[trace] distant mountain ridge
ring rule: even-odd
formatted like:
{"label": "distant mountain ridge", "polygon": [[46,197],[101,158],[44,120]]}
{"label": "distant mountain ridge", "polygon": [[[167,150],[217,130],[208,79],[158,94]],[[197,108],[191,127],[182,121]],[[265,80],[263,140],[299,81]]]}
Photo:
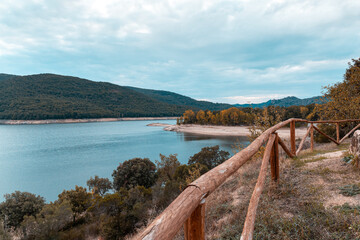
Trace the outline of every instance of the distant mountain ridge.
{"label": "distant mountain ridge", "polygon": [[261,108],[269,106],[279,106],[284,107],[295,106],[299,106],[304,105],[304,106],[315,103],[322,103],[322,96],[318,96],[309,98],[301,99],[294,96],[290,96],[280,99],[276,99],[270,100],[266,102],[254,104],[236,104],[233,106],[240,107],[244,107]]}
{"label": "distant mountain ridge", "polygon": [[45,119],[86,118],[131,117],[153,117],[180,116],[185,110],[190,109],[196,111],[201,109],[220,110],[232,107],[230,104],[217,104],[203,101],[199,101],[172,92],[125,87],[105,82],[96,82],[75,77],[50,74],[42,74],[23,76],[18,76],[6,74],[0,74],[0,119],[33,120]]}
{"label": "distant mountain ridge", "polygon": [[198,109],[216,111],[226,109],[233,107],[234,106],[230,104],[220,103],[214,103],[206,101],[201,101],[193,99],[189,97],[172,92],[160,90],[156,90],[146,89],[139,88],[126,86],[128,88],[135,91],[146,95],[159,101],[171,104],[173,104],[181,106],[186,106],[190,109],[194,109],[192,108]]}
{"label": "distant mountain ridge", "polygon": [[271,100],[267,102],[259,104],[251,104],[233,105],[222,103],[214,103],[206,101],[198,101],[189,97],[167,91],[144,89],[127,86],[126,87],[104,82],[97,82],[76,77],[51,74],[40,74],[24,76],[19,76],[7,74],[0,74],[0,119],[29,120],[58,119],[75,118],[73,119],[90,118],[135,117],[164,117],[179,116],[189,109],[196,111],[203,110],[219,111],[233,107],[263,107],[273,105],[278,106],[307,105],[316,102],[320,97],[301,99],[294,97],[289,97],[277,100]]}

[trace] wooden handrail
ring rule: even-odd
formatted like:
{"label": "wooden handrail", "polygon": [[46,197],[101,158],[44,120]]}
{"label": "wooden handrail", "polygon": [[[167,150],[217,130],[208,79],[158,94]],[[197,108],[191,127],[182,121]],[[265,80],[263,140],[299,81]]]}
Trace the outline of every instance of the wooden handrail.
{"label": "wooden handrail", "polygon": [[360,124],[359,124],[355,127],[348,133],[340,140],[340,143],[344,141],[350,134],[351,136],[351,132],[352,133],[357,129],[360,127]]}
{"label": "wooden handrail", "polygon": [[261,167],[256,185],[253,192],[249,205],[243,230],[241,237],[242,240],[251,240],[252,238],[252,234],[254,229],[256,214],[256,212],[261,195],[261,194],[263,190],[266,177],[267,170],[270,158],[271,152],[273,149],[274,142],[276,137],[275,134],[272,134],[267,143],[262,162]]}
{"label": "wooden handrail", "polygon": [[311,125],[308,129],[306,133],[303,137],[300,143],[297,151],[296,152],[296,156],[298,155],[300,151],[301,151],[306,139],[313,127],[313,125]]}
{"label": "wooden handrail", "polygon": [[[203,217],[204,206],[199,208],[204,201],[206,197],[210,194],[252,157],[256,154],[262,145],[269,139],[267,146],[271,145],[276,140],[290,157],[295,157],[296,152],[295,141],[295,123],[300,122],[311,123],[306,135],[311,134],[311,149],[313,149],[313,128],[322,134],[322,132],[313,123],[333,123],[337,124],[347,122],[353,122],[360,121],[360,119],[338,120],[328,120],[312,121],[301,119],[292,118],[277,124],[265,131],[248,146],[244,149],[236,154],[226,161],[204,174],[187,186],[185,190],[150,224],[134,239],[153,240],[157,239],[166,240],[170,240],[176,235],[186,221],[188,226],[192,226],[192,221],[199,221],[194,219],[198,219],[198,215]],[[290,136],[291,152],[281,139],[275,136],[274,132],[290,123]],[[267,147],[265,152],[261,169],[258,181],[261,190],[263,186],[263,178],[267,175],[263,173],[268,165],[269,159],[268,155],[275,150],[271,147]],[[250,215],[255,217],[258,199],[253,201],[255,201],[251,208],[249,207],[248,215],[252,223],[253,219]],[[251,239],[253,226],[249,223],[244,228],[247,238],[243,239]],[[338,144],[351,134],[351,132],[338,142],[325,134],[329,139]],[[191,237],[189,233],[185,233],[188,240],[197,239]],[[194,226],[203,226],[203,224],[194,224]],[[355,131],[360,125],[359,125],[350,132]],[[248,232],[245,228],[252,230]],[[339,133],[336,138],[340,138]],[[203,236],[203,234],[198,234],[198,236]],[[279,163],[275,162],[274,166]]]}

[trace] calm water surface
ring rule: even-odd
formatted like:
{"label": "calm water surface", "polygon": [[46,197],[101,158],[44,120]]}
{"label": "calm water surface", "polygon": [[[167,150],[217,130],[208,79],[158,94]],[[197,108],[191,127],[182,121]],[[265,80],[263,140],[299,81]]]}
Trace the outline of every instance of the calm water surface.
{"label": "calm water surface", "polygon": [[[41,195],[49,202],[57,199],[57,195],[65,189],[73,189],[75,185],[86,186],[86,182],[91,176],[98,175],[102,177],[107,177],[112,181],[111,174],[121,162],[136,157],[146,157],[153,161],[158,160],[160,153],[166,155],[178,153],[178,158],[181,163],[187,163],[189,157],[198,152],[206,146],[220,145],[222,149],[232,153],[232,147],[236,141],[248,144],[247,138],[227,137],[211,137],[164,131],[161,127],[150,127],[146,125],[155,121],[122,121],[116,122],[69,124],[32,125],[0,125],[0,201],[4,201],[3,194],[11,193],[16,190],[25,191]],[[155,122],[175,124],[175,120],[164,120]]]}

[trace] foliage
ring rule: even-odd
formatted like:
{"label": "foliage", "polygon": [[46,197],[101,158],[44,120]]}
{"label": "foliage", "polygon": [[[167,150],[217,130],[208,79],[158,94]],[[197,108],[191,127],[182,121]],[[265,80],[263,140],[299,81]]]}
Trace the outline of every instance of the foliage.
{"label": "foliage", "polygon": [[155,90],[137,88],[133,87],[126,87],[128,88],[135,91],[146,95],[147,96],[157,100],[161,102],[182,106],[187,106],[188,109],[198,110],[201,109],[206,109],[214,111],[215,110],[220,110],[229,108],[232,105],[228,104],[218,103],[214,103],[206,101],[198,101],[189,97],[188,97],[178,94],[172,92]]}
{"label": "foliage", "polygon": [[158,161],[156,160],[155,162],[157,166],[157,172],[158,178],[159,180],[164,182],[170,180],[170,181],[174,179],[174,175],[176,171],[176,169],[180,166],[180,162],[178,161],[177,156],[176,154],[170,154],[169,157],[168,157],[164,155],[160,154],[160,161]]}
{"label": "foliage", "polygon": [[[195,162],[188,165],[180,165],[176,154],[171,154],[167,156],[160,154],[160,160],[156,161],[157,168],[149,159],[134,158],[124,162],[113,172],[114,183],[117,187],[116,193],[105,194],[109,187],[109,180],[105,178],[93,177],[88,181],[88,185],[96,194],[90,194],[86,188],[77,186],[71,190],[65,190],[58,196],[58,200],[45,206],[32,214],[27,214],[17,222],[21,225],[18,231],[23,240],[41,240],[54,239],[58,240],[95,238],[100,235],[105,239],[122,239],[147,223],[147,219],[154,214],[161,211],[171,203],[187,185],[216,165],[227,159],[229,153],[220,150],[218,145],[213,147],[205,148],[191,158]],[[7,240],[5,236],[9,233],[0,231],[0,236]],[[6,206],[4,201],[0,206]]]}
{"label": "foliage", "polygon": [[219,145],[215,145],[217,146],[210,147],[206,147],[202,148],[200,152],[195,154],[189,158],[188,164],[190,165],[193,164],[198,163],[206,166],[209,170],[213,168],[222,163],[229,158],[230,153],[226,151],[220,150],[219,149]]}
{"label": "foliage", "polygon": [[0,119],[16,119],[23,120],[81,118],[122,117],[152,117],[179,116],[187,109],[199,110],[202,109],[221,110],[232,106],[228,104],[216,104],[209,102],[199,101],[177,94],[169,92],[124,87],[104,82],[95,82],[74,77],[51,74],[43,74],[24,76],[13,76],[4,74],[0,76]]}
{"label": "foliage", "polygon": [[[336,139],[336,126],[333,124],[318,124],[317,127],[323,132],[327,135],[335,139]],[[314,140],[317,142],[321,143],[325,143],[330,142],[330,140],[321,134],[314,130]]]}
{"label": "foliage", "polygon": [[4,223],[5,227],[15,227],[15,228],[19,227],[25,216],[34,216],[41,211],[43,207],[45,202],[44,198],[31,193],[25,192],[16,191],[13,193],[4,195],[5,201],[0,204],[0,217]]}
{"label": "foliage", "polygon": [[59,193],[58,199],[59,203],[61,203],[68,200],[71,206],[71,210],[74,212],[73,218],[74,222],[76,219],[76,215],[78,215],[86,211],[89,206],[90,206],[91,194],[87,192],[86,188],[77,186],[75,186],[75,190],[69,190],[65,191],[65,189],[60,195]]}
{"label": "foliage", "polygon": [[360,108],[358,107],[360,103],[360,58],[358,59],[352,59],[352,63],[347,64],[349,65],[344,75],[344,80],[331,86],[325,87],[325,97],[329,100],[325,104],[317,105],[315,111],[319,113],[320,117],[323,119],[331,119],[335,120],[342,119],[356,119],[360,118]]}
{"label": "foliage", "polygon": [[94,178],[91,177],[87,182],[87,186],[89,187],[89,191],[91,191],[95,194],[99,194],[102,196],[111,189],[112,189],[112,185],[109,179],[107,178],[99,178],[96,174]]}
{"label": "foliage", "polygon": [[353,184],[351,185],[346,185],[340,188],[338,189],[340,189],[340,193],[345,196],[354,196],[358,194],[360,194],[360,184],[356,185],[358,184]]}
{"label": "foliage", "polygon": [[286,120],[290,118],[308,118],[312,120],[316,120],[319,117],[315,114],[310,115],[315,107],[315,104],[304,106],[292,106],[288,107],[270,106],[262,108],[258,108],[254,109],[250,108],[238,108],[234,107],[227,109],[219,111],[203,111],[201,110],[197,112],[190,110],[185,111],[181,117],[177,119],[177,124],[190,124],[213,125],[224,125],[228,126],[249,125],[257,124],[257,122],[262,121],[262,126],[265,127],[265,123],[271,126],[278,122]]}
{"label": "foliage", "polygon": [[148,216],[148,210],[151,206],[151,199],[152,197],[151,190],[140,186],[138,186],[129,190],[122,188],[116,193],[112,194],[108,194],[103,197],[99,197],[95,200],[95,204],[91,207],[91,211],[98,215],[100,220],[100,229],[101,235],[108,239],[121,239],[126,235],[134,231],[136,227],[143,225]]}
{"label": "foliage", "polygon": [[346,154],[348,155],[344,156],[342,160],[346,163],[349,163],[353,161],[354,157],[354,155],[350,154]]}
{"label": "foliage", "polygon": [[54,239],[58,236],[58,232],[64,229],[67,225],[71,223],[73,215],[73,211],[71,209],[71,205],[68,201],[64,201],[60,203],[52,203],[45,205],[41,212],[34,216],[29,216],[25,217],[21,225],[23,229],[24,235],[24,239],[29,240],[39,240]]}
{"label": "foliage", "polygon": [[113,186],[116,191],[119,191],[121,187],[128,189],[138,186],[143,186],[147,188],[151,187],[156,181],[156,177],[155,172],[156,168],[155,164],[151,162],[148,158],[134,158],[121,163],[120,163],[116,170],[115,169],[112,175],[113,177]]}
{"label": "foliage", "polygon": [[2,221],[0,221],[0,239],[3,240],[11,240],[11,238],[9,234],[6,230]]}
{"label": "foliage", "polygon": [[155,161],[157,166],[157,172],[158,178],[155,185],[152,187],[153,191],[154,201],[155,206],[159,209],[166,207],[180,192],[180,182],[177,178],[176,174],[177,170],[180,166],[178,159],[176,154],[167,156],[160,154],[160,161]]}

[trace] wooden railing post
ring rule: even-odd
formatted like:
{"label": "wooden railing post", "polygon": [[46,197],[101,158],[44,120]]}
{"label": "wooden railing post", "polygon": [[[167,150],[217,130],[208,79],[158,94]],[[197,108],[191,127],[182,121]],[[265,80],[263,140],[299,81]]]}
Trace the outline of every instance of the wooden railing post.
{"label": "wooden railing post", "polygon": [[194,211],[189,218],[185,221],[184,226],[184,232],[185,240],[204,240],[205,238],[205,199],[203,199],[203,200]]}
{"label": "wooden railing post", "polygon": [[275,137],[274,143],[272,149],[270,160],[271,170],[271,176],[272,180],[277,181],[279,178],[279,138],[277,133],[274,133]]}
{"label": "wooden railing post", "polygon": [[337,139],[336,139],[338,143],[340,140],[340,136],[339,127],[339,123],[336,123],[336,133]]}
{"label": "wooden railing post", "polygon": [[291,149],[291,153],[294,155],[296,155],[296,151],[295,136],[295,122],[294,120],[290,122],[290,137]]}
{"label": "wooden railing post", "polygon": [[313,152],[314,148],[314,132],[313,123],[311,123],[311,131],[310,129],[311,143],[310,141],[311,152]]}

